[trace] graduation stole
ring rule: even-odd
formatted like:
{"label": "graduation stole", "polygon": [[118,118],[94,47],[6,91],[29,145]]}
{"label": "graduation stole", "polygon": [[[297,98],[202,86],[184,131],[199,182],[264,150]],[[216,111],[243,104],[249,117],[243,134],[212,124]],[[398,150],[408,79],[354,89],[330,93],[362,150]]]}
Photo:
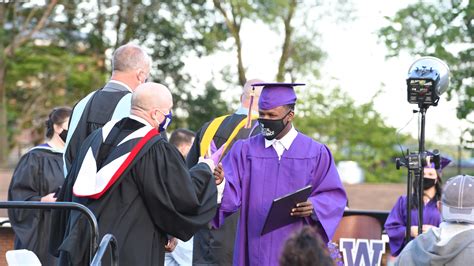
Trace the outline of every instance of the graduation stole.
{"label": "graduation stole", "polygon": [[[210,148],[212,140],[221,124],[229,115],[225,115],[217,118],[212,121],[207,128],[203,136],[202,140],[200,144],[200,156],[204,157],[205,156],[212,156]],[[225,154],[225,151],[241,129],[248,123],[248,117],[244,117],[234,129],[229,137],[225,143],[224,143],[222,151],[220,151],[219,162],[222,158],[222,155]],[[254,120],[259,116],[251,115],[250,120]]]}
{"label": "graduation stole", "polygon": [[[99,141],[92,141],[84,157],[77,175],[73,188],[73,194],[77,197],[85,197],[95,199],[99,199],[119,178],[132,163],[145,144],[155,136],[159,134],[157,129],[147,125],[140,128],[130,134],[126,137],[115,147],[110,150],[107,159],[112,158],[108,163],[103,165],[100,169],[97,169],[97,161],[100,148],[104,143],[117,122],[113,121],[106,124],[101,130],[102,138],[98,137]],[[134,146],[130,145],[136,142]]]}

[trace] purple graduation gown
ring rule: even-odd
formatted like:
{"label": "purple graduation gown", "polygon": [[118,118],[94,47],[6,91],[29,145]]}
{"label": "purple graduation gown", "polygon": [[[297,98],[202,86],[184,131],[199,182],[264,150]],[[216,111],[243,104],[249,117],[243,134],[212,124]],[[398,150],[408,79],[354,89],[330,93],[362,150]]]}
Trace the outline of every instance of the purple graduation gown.
{"label": "purple graduation gown", "polygon": [[[284,243],[291,233],[307,224],[315,226],[325,241],[331,239],[342,217],[347,198],[331,154],[327,147],[298,132],[289,149],[284,151],[280,161],[274,147],[265,148],[264,137],[260,135],[236,142],[227,156],[223,159],[223,165],[226,181],[222,202],[214,221],[215,225],[221,225],[225,217],[235,212],[241,207],[241,212],[235,244],[234,257],[234,265],[278,265],[279,257]],[[273,200],[304,187],[310,184],[314,187],[309,198],[314,207],[315,213],[312,217],[301,218],[300,222],[288,225],[261,236],[261,231]]]}
{"label": "purple graduation gown", "polygon": [[[404,246],[405,235],[406,231],[406,196],[401,196],[396,203],[392,209],[389,215],[385,224],[385,229],[389,237],[389,243],[391,251],[392,256],[398,256]],[[441,222],[441,215],[436,205],[436,200],[431,200],[424,206],[423,213],[423,224],[432,225],[438,227]],[[418,225],[418,209],[411,209],[411,225],[414,226]]]}

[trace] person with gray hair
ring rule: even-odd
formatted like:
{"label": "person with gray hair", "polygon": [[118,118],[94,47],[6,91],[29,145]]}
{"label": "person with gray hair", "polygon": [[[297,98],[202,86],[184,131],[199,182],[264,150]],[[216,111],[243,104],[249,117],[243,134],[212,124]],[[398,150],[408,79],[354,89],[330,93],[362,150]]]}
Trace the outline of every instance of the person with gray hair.
{"label": "person with gray hair", "polygon": [[74,107],[69,126],[69,129],[66,141],[66,148],[64,156],[64,167],[65,177],[70,169],[72,163],[76,156],[81,144],[91,132],[101,127],[110,120],[116,119],[120,119],[128,115],[130,108],[131,92],[133,92],[138,85],[145,83],[149,76],[152,63],[151,58],[141,46],[129,43],[119,47],[114,51],[112,61],[112,74],[109,80],[104,87],[91,93],[77,103]]}
{"label": "person with gray hair", "polygon": [[438,228],[435,227],[420,235],[409,243],[402,251],[398,257],[396,265],[471,265],[474,259],[474,177],[467,175],[459,175],[449,179],[444,186],[440,206],[443,221]]}
{"label": "person with gray hair", "polygon": [[[256,120],[258,116],[258,102],[262,88],[261,86],[253,86],[253,84],[264,82],[258,79],[250,79],[244,85],[240,97],[240,107],[232,114],[216,118],[203,125],[203,127],[197,131],[196,137],[186,159],[188,167],[194,166],[198,161],[198,157],[205,156],[214,157],[216,163],[225,156],[235,142],[240,139],[244,139],[261,132],[255,129],[258,124]],[[233,260],[234,243],[239,214],[238,213],[226,218],[225,224],[220,229],[214,229],[204,228],[196,233],[194,238],[193,265],[231,265]]]}
{"label": "person with gray hair", "polygon": [[[110,121],[102,128],[95,131],[85,140],[73,165],[64,186],[58,196],[58,200],[76,202],[85,205],[96,215],[101,239],[107,233],[113,234],[117,240],[120,265],[164,265],[165,251],[171,252],[177,243],[175,237],[185,241],[191,238],[196,231],[206,225],[215,215],[217,204],[216,196],[217,192],[213,171],[215,167],[212,160],[201,158],[196,166],[188,170],[183,157],[177,149],[159,134],[171,123],[172,96],[168,88],[161,84],[148,82],[139,86],[133,93],[130,115],[118,121]],[[90,261],[88,225],[84,217],[75,212],[69,212],[67,222],[55,230],[54,234],[64,235],[59,246],[59,265],[88,265]],[[105,254],[102,265],[110,265],[110,254]],[[55,221],[61,216],[52,216]]]}

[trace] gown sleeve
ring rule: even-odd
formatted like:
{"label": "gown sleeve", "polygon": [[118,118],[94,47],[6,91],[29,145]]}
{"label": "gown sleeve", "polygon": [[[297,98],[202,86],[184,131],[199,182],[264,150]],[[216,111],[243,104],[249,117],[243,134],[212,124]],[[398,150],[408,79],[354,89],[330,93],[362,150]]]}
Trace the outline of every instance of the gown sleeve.
{"label": "gown sleeve", "polygon": [[232,147],[232,148],[224,158],[222,162],[224,171],[225,183],[221,204],[213,221],[213,226],[218,227],[222,226],[225,218],[238,211],[241,206],[242,192],[242,178],[245,173],[244,166],[244,159],[247,156],[243,154],[243,142],[239,139]]}
{"label": "gown sleeve", "polygon": [[217,191],[214,178],[210,169],[206,164],[200,163],[188,170],[184,160],[177,149],[167,142],[162,141],[151,147],[135,168],[138,187],[142,194],[146,205],[155,224],[159,229],[184,241],[190,239],[195,232],[206,225],[215,215],[217,204]]}
{"label": "gown sleeve", "polygon": [[[8,193],[8,201],[40,201],[41,197],[40,193],[41,185],[39,182],[40,178],[39,177],[41,165],[41,160],[36,154],[29,152],[22,157],[15,170],[11,181]],[[20,209],[9,209],[8,212],[9,219],[15,232],[16,237],[20,240],[21,243],[28,243],[33,237],[34,232],[37,227],[39,220],[39,214],[38,210]]]}
{"label": "gown sleeve", "polygon": [[392,209],[389,215],[385,224],[385,229],[389,238],[389,243],[392,255],[397,256],[401,251],[403,247],[405,237],[406,229],[406,214],[405,216],[406,210],[406,200],[403,199],[403,197],[400,197]]}
{"label": "gown sleeve", "polygon": [[312,225],[320,223],[327,239],[325,240],[331,240],[343,215],[344,209],[347,202],[347,197],[338,173],[332,156],[329,150],[326,146],[321,146],[320,154],[316,159],[312,173],[314,178],[313,185],[313,190],[309,198],[313,205],[315,214],[306,218],[307,222]]}

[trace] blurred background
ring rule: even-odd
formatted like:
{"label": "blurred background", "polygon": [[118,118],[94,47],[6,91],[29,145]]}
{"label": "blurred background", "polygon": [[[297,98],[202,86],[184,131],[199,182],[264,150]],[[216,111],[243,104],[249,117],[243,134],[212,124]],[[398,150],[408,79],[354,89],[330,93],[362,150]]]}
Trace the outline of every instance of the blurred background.
{"label": "blurred background", "polygon": [[415,151],[418,147],[418,115],[412,112],[418,107],[407,103],[406,96],[406,79],[409,66],[417,58],[427,55],[435,56],[445,61],[451,69],[451,84],[448,92],[442,95],[439,106],[428,108],[426,124],[426,149],[436,148],[453,161],[443,174],[449,177],[459,172],[474,174],[474,160],[472,146],[474,96],[473,75],[474,4],[472,0],[431,1],[283,0],[167,0],[21,1],[0,0],[0,163],[5,181],[10,178],[12,169],[27,149],[44,140],[43,124],[47,114],[55,106],[67,105],[72,106],[82,97],[103,85],[110,74],[110,58],[115,47],[128,42],[134,42],[147,48],[153,59],[152,80],[167,85],[173,91],[175,106],[173,123],[170,130],[181,127],[197,130],[205,121],[236,109],[242,83],[251,78],[258,78],[268,81],[305,82],[307,86],[299,88],[297,110],[296,128],[329,146],[345,182],[349,184],[364,183],[404,183],[406,170],[395,170],[394,159],[407,149]]}

